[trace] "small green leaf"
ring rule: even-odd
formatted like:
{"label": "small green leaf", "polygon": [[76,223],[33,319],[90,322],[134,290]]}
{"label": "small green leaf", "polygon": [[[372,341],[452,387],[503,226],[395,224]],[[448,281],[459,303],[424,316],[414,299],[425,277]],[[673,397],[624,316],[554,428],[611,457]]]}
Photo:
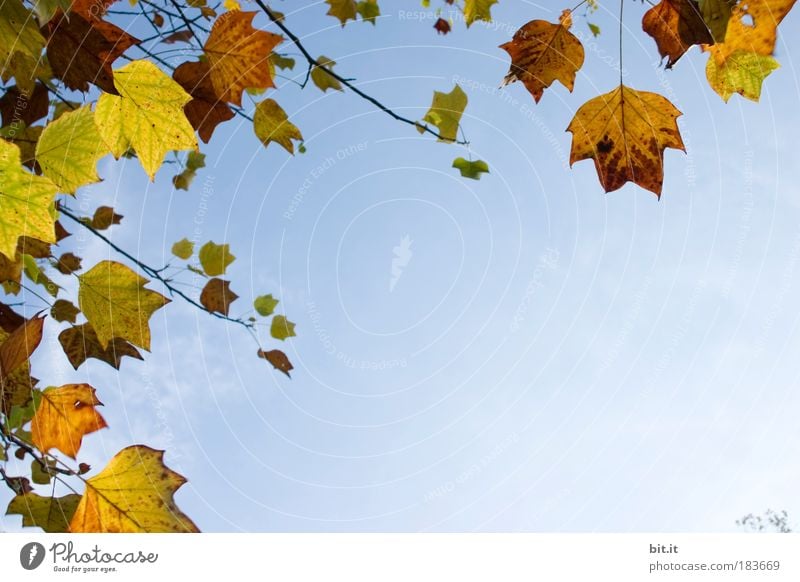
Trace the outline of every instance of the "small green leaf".
{"label": "small green leaf", "polygon": [[270,332],[275,339],[284,340],[290,337],[297,336],[294,330],[295,324],[291,322],[282,315],[276,315],[272,320]]}
{"label": "small green leaf", "polygon": [[340,91],[343,90],[340,82],[329,73],[332,69],[336,62],[324,56],[320,56],[317,60],[320,66],[314,66],[310,75],[313,82],[318,88],[325,92],[329,89]]}
{"label": "small green leaf", "polygon": [[453,162],[452,167],[459,169],[462,177],[478,180],[480,179],[482,173],[489,173],[489,168],[487,163],[482,160],[471,161],[459,156]]}
{"label": "small green leaf", "polygon": [[183,239],[173,244],[171,250],[172,254],[177,257],[181,259],[186,260],[190,258],[193,254],[194,250],[194,243],[186,238]]}
{"label": "small green leaf", "polygon": [[224,274],[228,266],[235,260],[235,256],[230,253],[228,244],[218,245],[210,240],[202,246],[198,256],[204,272],[211,277]]}
{"label": "small green leaf", "polygon": [[594,37],[598,37],[601,33],[601,30],[599,26],[595,24],[591,23],[587,23],[590,31]]}
{"label": "small green leaf", "polygon": [[363,0],[356,3],[356,10],[363,20],[367,22],[371,22],[375,26],[377,16],[380,16],[380,9],[377,0]]}
{"label": "small green leaf", "polygon": [[270,294],[257,297],[254,301],[254,308],[258,314],[265,317],[272,315],[273,312],[279,301]]}

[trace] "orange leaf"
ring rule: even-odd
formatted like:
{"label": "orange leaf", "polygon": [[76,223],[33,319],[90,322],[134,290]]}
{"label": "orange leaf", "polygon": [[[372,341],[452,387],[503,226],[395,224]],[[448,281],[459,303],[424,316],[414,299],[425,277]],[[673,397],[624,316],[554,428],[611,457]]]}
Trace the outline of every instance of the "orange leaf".
{"label": "orange leaf", "polygon": [[274,350],[266,351],[259,349],[257,353],[258,357],[265,359],[276,369],[284,373],[287,377],[291,377],[289,372],[294,368],[287,355],[282,350]]}
{"label": "orange leaf", "polygon": [[228,105],[218,97],[211,80],[209,63],[205,62],[186,62],[177,67],[173,74],[174,80],[179,84],[192,96],[192,100],[184,106],[184,111],[188,120],[204,142],[208,144],[214,130],[218,124],[233,118],[234,114]]}
{"label": "orange leaf", "polygon": [[580,107],[567,130],[573,133],[570,164],[586,159],[593,159],[601,182],[606,192],[617,190],[627,182],[631,181],[659,196],[662,190],[664,171],[663,165],[664,149],[668,147],[685,151],[676,120],[682,114],[671,102],[662,96],[654,93],[639,91],[621,85],[611,92],[592,99]]}
{"label": "orange leaf", "polygon": [[263,89],[274,87],[268,58],[273,48],[283,41],[283,36],[255,29],[250,25],[257,12],[230,11],[223,14],[216,20],[204,47],[210,68],[209,75],[216,94],[224,101],[240,105],[242,93],[246,88]]}
{"label": "orange leaf", "polygon": [[573,90],[577,71],[582,67],[585,57],[583,45],[568,29],[571,19],[562,16],[562,24],[555,24],[541,20],[530,21],[517,31],[511,41],[500,46],[511,55],[511,67],[503,82],[504,86],[520,79],[538,104],[545,89],[551,86],[554,81],[559,80],[569,91]]}
{"label": "orange leaf", "polygon": [[95,410],[95,406],[102,405],[95,395],[95,389],[86,384],[70,384],[57,388],[48,388],[42,392],[41,400],[32,420],[32,439],[35,446],[45,453],[54,447],[74,459],[81,446],[83,436],[106,427],[106,423],[102,416]]}
{"label": "orange leaf", "polygon": [[671,68],[688,50],[692,45],[713,44],[714,40],[712,35],[704,21],[697,2],[693,0],[662,0],[659,4],[650,9],[645,15],[642,22],[643,30],[655,39],[661,58],[668,57],[666,68]]}
{"label": "orange leaf", "polygon": [[734,8],[728,26],[724,42],[707,48],[712,54],[718,64],[723,65],[728,58],[738,51],[753,52],[763,56],[773,55],[777,38],[777,27],[793,7],[797,0],[750,0],[746,2],[739,2]]}

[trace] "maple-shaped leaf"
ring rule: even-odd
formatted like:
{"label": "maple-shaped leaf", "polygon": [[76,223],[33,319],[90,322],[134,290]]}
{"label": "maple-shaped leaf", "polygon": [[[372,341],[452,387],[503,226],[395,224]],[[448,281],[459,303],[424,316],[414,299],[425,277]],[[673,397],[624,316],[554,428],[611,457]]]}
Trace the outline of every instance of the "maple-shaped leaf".
{"label": "maple-shaped leaf", "polygon": [[180,173],[173,177],[172,182],[176,189],[180,189],[188,191],[193,181],[196,176],[197,170],[205,167],[205,154],[193,151],[188,153],[184,168]]}
{"label": "maple-shaped leaf", "polygon": [[100,137],[94,121],[94,114],[88,105],[73,111],[67,112],[58,119],[47,124],[39,139],[36,149],[36,159],[44,175],[51,179],[62,192],[73,194],[78,187],[99,181],[99,177],[96,170],[96,165],[99,159],[108,153],[108,149]]}
{"label": "maple-shaped leaf", "polygon": [[542,20],[534,20],[526,24],[515,33],[513,40],[500,46],[512,56],[510,69],[503,82],[503,86],[520,79],[538,104],[546,87],[558,80],[571,92],[574,88],[575,80],[578,70],[583,66],[585,55],[583,45],[568,29],[571,18],[559,24],[555,24]]}
{"label": "maple-shaped leaf", "polygon": [[601,182],[606,192],[616,191],[629,180],[661,197],[664,173],[663,161],[665,148],[685,150],[676,121],[681,113],[670,101],[658,94],[635,90],[621,84],[611,92],[592,99],[580,107],[567,129],[574,134],[570,156],[570,166],[579,160],[593,159]]}
{"label": "maple-shaped leaf", "polygon": [[475,21],[482,21],[491,22],[491,8],[498,0],[464,0],[464,5],[463,10],[467,27],[470,27]]}
{"label": "maple-shaped leaf", "polygon": [[181,259],[186,260],[190,258],[193,254],[194,250],[194,243],[186,238],[185,238],[173,244],[171,250],[172,254]]}
{"label": "maple-shaped leaf", "polygon": [[234,11],[225,13],[218,17],[204,46],[204,52],[207,57],[210,69],[209,74],[216,95],[223,101],[241,105],[242,92],[247,88],[264,89],[275,86],[270,72],[269,56],[273,48],[282,42],[283,38],[279,35],[253,28],[251,23],[257,12]]}
{"label": "maple-shaped leaf", "polygon": [[380,15],[380,9],[377,0],[362,0],[356,3],[356,10],[359,16],[366,22],[370,22],[374,25],[376,24],[376,20]]}
{"label": "maple-shaped leaf", "polygon": [[737,4],[739,0],[699,0],[699,6],[702,17],[713,37],[716,42],[724,42],[726,36],[728,24],[731,16],[733,7]]}
{"label": "maple-shaped leaf", "polygon": [[211,241],[207,241],[200,249],[198,256],[204,272],[211,277],[224,274],[228,266],[234,261],[236,257],[230,253],[228,244],[219,245]]}
{"label": "maple-shaped leaf", "polygon": [[105,230],[111,227],[111,226],[120,224],[124,216],[116,213],[112,207],[106,206],[101,206],[96,209],[90,222],[90,226],[96,230]]}
{"label": "maple-shaped leaf", "polygon": [[196,150],[198,146],[194,131],[183,110],[184,106],[191,98],[183,88],[150,62],[136,60],[115,71],[114,82],[120,96],[104,93],[99,97],[95,112],[95,119],[99,132],[117,160],[130,149],[134,149],[145,171],[152,181],[166,154],[169,150]]}
{"label": "maple-shaped leaf", "polygon": [[279,302],[279,300],[274,298],[271,294],[257,297],[254,301],[254,308],[258,314],[264,317],[271,316]]}
{"label": "maple-shaped leaf", "polygon": [[321,56],[316,59],[317,64],[313,67],[310,74],[312,82],[321,90],[325,92],[329,89],[343,91],[340,81],[334,77],[331,73],[336,62],[325,56]]}
{"label": "maple-shaped leaf", "polygon": [[6,137],[10,143],[12,143],[18,147],[20,151],[20,158],[22,165],[30,169],[35,173],[40,174],[41,170],[35,158],[35,151],[39,140],[44,128],[40,126],[35,126],[29,127],[25,126],[12,132],[10,131],[4,134],[0,133],[0,137]]}
{"label": "maple-shaped leaf", "polygon": [[193,98],[184,107],[185,113],[191,124],[197,131],[203,142],[208,143],[217,125],[233,118],[235,114],[225,102],[217,94],[211,79],[209,62],[205,61],[187,62],[177,67],[172,76]]}
{"label": "maple-shaped leaf", "polygon": [[45,45],[45,40],[38,28],[33,13],[24,6],[21,0],[3,0],[0,4],[0,80],[7,82],[11,77],[15,77],[17,86],[24,91],[32,91],[39,71],[41,52]]}
{"label": "maple-shaped leaf", "polygon": [[78,300],[80,308],[95,331],[102,348],[106,349],[114,338],[120,338],[146,350],[150,350],[150,331],[148,321],[152,314],[171,301],[162,295],[143,286],[149,281],[123,264],[106,260],[99,263],[83,275],[78,276],[79,284]]}
{"label": "maple-shaped leaf", "polygon": [[288,116],[276,101],[269,98],[257,104],[253,120],[254,133],[266,147],[272,142],[277,143],[290,153],[294,155],[294,144],[292,140],[302,141],[303,137],[299,129],[288,120]]}
{"label": "maple-shaped leaf", "polygon": [[54,267],[61,273],[65,275],[69,275],[82,269],[82,259],[72,253],[64,253],[59,258]]}
{"label": "maple-shaped leaf", "polygon": [[435,91],[431,107],[425,115],[423,119],[425,122],[430,123],[438,128],[440,137],[439,141],[451,142],[456,141],[460,120],[466,107],[468,99],[466,94],[457,83],[454,88],[450,93],[446,93]]}
{"label": "maple-shaped leaf", "polygon": [[44,497],[31,492],[14,496],[6,509],[6,515],[22,515],[22,525],[26,527],[40,527],[45,533],[66,533],[70,522],[82,496],[76,494],[68,494],[62,497]]}
{"label": "maple-shaped leaf", "polygon": [[122,358],[126,356],[141,360],[143,359],[139,351],[125,339],[114,337],[106,348],[101,345],[96,333],[90,324],[86,323],[66,329],[59,334],[58,338],[64,352],[73,368],[77,370],[81,364],[90,358],[97,359],[106,363],[116,369],[120,369]]}
{"label": "maple-shaped leaf", "polygon": [[100,473],[86,481],[86,488],[69,526],[70,533],[87,532],[110,533],[142,533],[199,532],[197,526],[177,507],[173,495],[186,481],[184,477],[168,468],[163,461],[163,452],[141,445],[134,445],[121,450]]}
{"label": "maple-shaped leaf", "polygon": [[217,278],[212,278],[206,284],[202,290],[200,296],[200,303],[210,312],[220,313],[227,316],[229,310],[230,304],[239,297],[230,288],[230,281],[224,280]]}
{"label": "maple-shaped leaf", "polygon": [[286,340],[287,338],[296,336],[295,329],[295,324],[282,315],[277,315],[273,317],[270,330],[271,336],[282,341]]}
{"label": "maple-shaped leaf", "polygon": [[746,98],[757,102],[760,98],[763,83],[767,76],[780,67],[775,57],[762,55],[754,52],[741,50],[734,53],[727,58],[723,64],[718,64],[715,58],[708,58],[706,70],[707,78],[711,87],[727,102],[733,94],[739,94]]}
{"label": "maple-shaped leaf", "polygon": [[59,322],[66,322],[75,323],[80,310],[70,301],[62,299],[58,299],[51,308],[50,313],[53,318],[54,319]]}
{"label": "maple-shaped leaf", "polygon": [[19,120],[28,126],[47,116],[49,107],[49,93],[45,85],[37,82],[32,91],[22,90],[15,85],[7,89],[0,99],[0,113],[3,127],[9,125]]}
{"label": "maple-shaped leaf", "polygon": [[336,18],[341,22],[343,28],[348,20],[356,20],[357,10],[357,4],[355,0],[325,0],[329,7],[327,14]]}
{"label": "maple-shaped leaf", "polygon": [[481,173],[489,173],[489,166],[484,160],[467,160],[462,157],[458,157],[453,162],[452,167],[459,169],[461,176],[470,179],[479,180],[481,176]]}
{"label": "maple-shaped leaf", "polygon": [[645,15],[642,22],[643,30],[655,39],[661,57],[669,59],[665,68],[671,68],[693,45],[714,44],[714,39],[701,14],[699,5],[696,0],[661,0],[659,4],[650,9]]}
{"label": "maple-shaped leaf", "polygon": [[56,186],[49,179],[31,174],[22,169],[19,147],[0,138],[0,215],[0,252],[10,259],[14,259],[17,243],[20,236],[30,236],[48,243],[56,243],[55,232],[54,200],[57,192]]}
{"label": "maple-shaped leaf", "polygon": [[44,390],[31,423],[32,441],[39,450],[46,454],[54,447],[74,460],[81,446],[83,436],[108,426],[95,407],[103,404],[95,396],[95,389],[87,384],[69,384],[56,388],[49,388]]}
{"label": "maple-shaped leaf", "polygon": [[140,41],[115,25],[99,19],[88,19],[73,11],[66,15],[59,9],[46,28],[48,32],[47,51],[48,60],[55,76],[63,81],[68,88],[85,92],[89,90],[89,83],[94,84],[106,92],[116,94],[117,90],[113,79],[112,65],[126,50]]}
{"label": "maple-shaped leaf", "polygon": [[282,350],[274,350],[266,351],[259,349],[258,352],[258,356],[266,360],[276,369],[284,373],[287,377],[291,377],[289,372],[294,368],[287,355]]}

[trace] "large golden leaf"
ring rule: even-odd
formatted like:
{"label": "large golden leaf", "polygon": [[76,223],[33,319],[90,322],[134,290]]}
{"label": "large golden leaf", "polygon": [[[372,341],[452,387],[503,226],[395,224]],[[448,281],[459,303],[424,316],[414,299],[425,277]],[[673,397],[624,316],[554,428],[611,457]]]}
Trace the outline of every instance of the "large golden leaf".
{"label": "large golden leaf", "polygon": [[108,426],[95,407],[102,404],[95,395],[95,389],[86,384],[69,384],[56,388],[49,388],[43,391],[31,425],[32,439],[35,446],[45,453],[55,448],[74,459],[81,446],[83,436]]}
{"label": "large golden leaf", "polygon": [[534,20],[526,24],[515,33],[513,40],[500,46],[510,54],[512,60],[510,69],[504,80],[503,85],[521,80],[538,104],[545,89],[558,79],[569,91],[573,90],[577,71],[582,67],[585,57],[583,45],[568,29],[571,23],[571,18],[568,14],[558,25],[542,20]]}
{"label": "large golden leaf", "polygon": [[126,448],[119,452],[99,474],[87,480],[84,494],[70,523],[69,532],[139,533],[198,532],[197,526],[176,506],[173,496],[177,489],[186,482],[185,478],[165,466],[163,462],[163,451],[158,451],[142,445],[134,445]]}
{"label": "large golden leaf", "polygon": [[283,41],[282,36],[253,28],[251,24],[256,12],[233,11],[222,14],[216,21],[204,46],[210,69],[209,73],[213,87],[220,100],[240,105],[242,93],[245,89],[266,89],[274,86],[269,61],[269,56],[273,48]]}
{"label": "large golden leaf", "polygon": [[662,190],[664,171],[663,165],[664,149],[669,147],[685,151],[676,120],[682,114],[669,100],[655,93],[639,91],[621,85],[611,92],[588,101],[577,112],[567,130],[573,133],[570,164],[586,159],[593,159],[601,182],[606,192],[617,190],[627,182],[631,181],[659,196]]}

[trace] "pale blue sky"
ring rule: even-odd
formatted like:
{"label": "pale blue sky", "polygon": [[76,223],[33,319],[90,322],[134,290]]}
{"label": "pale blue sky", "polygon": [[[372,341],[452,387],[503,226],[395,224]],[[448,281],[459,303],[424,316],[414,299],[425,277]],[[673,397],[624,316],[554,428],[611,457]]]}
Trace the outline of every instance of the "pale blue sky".
{"label": "pale blue sky", "polygon": [[[144,362],[125,361],[121,374],[93,361],[74,373],[52,341],[36,357],[44,384],[89,380],[98,390],[110,428],[85,439],[84,458],[97,469],[120,448],[137,441],[168,450],[167,461],[190,480],[177,496],[180,505],[205,531],[734,531],[736,518],[771,507],[797,515],[800,392],[797,388],[800,335],[795,298],[800,284],[800,170],[796,149],[798,84],[793,57],[800,49],[798,13],[786,18],[776,55],[783,66],[768,79],[760,105],[734,97],[726,107],[705,83],[705,57],[694,48],[671,72],[657,67],[656,45],[639,31],[643,5],[626,1],[626,84],[665,93],[685,115],[679,121],[689,154],[667,151],[663,199],[630,185],[608,196],[602,193],[591,161],[566,169],[571,137],[563,131],[582,102],[616,86],[617,17],[602,10],[591,18],[604,32],[590,41],[583,18],[576,17],[575,32],[587,40],[587,60],[572,95],[558,84],[536,105],[520,83],[497,91],[508,66],[507,54],[496,47],[529,19],[555,19],[565,5],[503,0],[494,10],[496,23],[436,36],[432,20],[414,20],[394,2],[384,0],[378,26],[350,22],[343,31],[318,2],[276,4],[312,52],[333,58],[342,74],[408,117],[422,118],[434,90],[449,91],[457,78],[471,100],[462,124],[475,155],[488,161],[492,173],[478,182],[462,179],[449,165],[463,149],[438,143],[387,117],[353,95],[285,86],[273,94],[304,133],[308,152],[291,158],[274,145],[265,150],[239,118],[219,128],[206,152],[210,162],[190,192],[172,192],[168,168],[150,185],[136,161],[101,163],[103,183],[84,190],[89,207],[111,203],[126,217],[113,238],[153,265],[167,262],[171,243],[185,236],[230,243],[237,259],[228,273],[240,298],[231,312],[244,313],[254,295],[272,291],[299,334],[284,346],[296,366],[290,381],[267,368],[246,333],[176,301],[153,317],[153,351]],[[393,248],[412,239],[410,258],[392,287]],[[79,244],[85,257],[108,257],[107,248],[88,238]],[[17,517],[2,520],[4,528],[17,529]]]}

